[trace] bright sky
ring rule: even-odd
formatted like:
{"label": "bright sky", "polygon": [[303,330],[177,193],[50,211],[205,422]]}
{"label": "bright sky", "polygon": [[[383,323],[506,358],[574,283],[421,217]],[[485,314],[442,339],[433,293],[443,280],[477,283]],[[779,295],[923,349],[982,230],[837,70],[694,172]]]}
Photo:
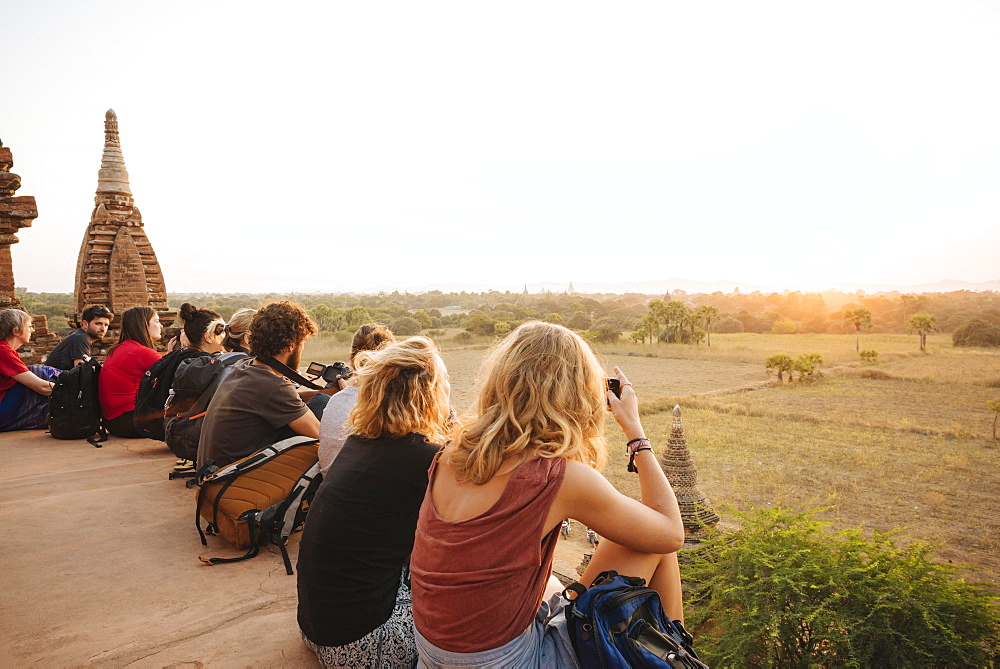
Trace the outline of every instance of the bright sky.
{"label": "bright sky", "polygon": [[71,291],[78,248],[91,214],[102,150],[104,112],[115,109],[132,190],[171,292],[337,291],[394,288],[415,290],[462,284],[512,290],[540,282],[639,282],[677,277],[770,286],[827,288],[849,283],[915,284],[950,279],[978,282],[1000,279],[1000,11],[993,1],[618,3],[542,2],[116,2],[33,0],[5,5],[0,23],[6,65],[0,87],[0,138],[12,151],[23,194],[35,196],[41,215],[12,249],[17,284],[35,291]]}

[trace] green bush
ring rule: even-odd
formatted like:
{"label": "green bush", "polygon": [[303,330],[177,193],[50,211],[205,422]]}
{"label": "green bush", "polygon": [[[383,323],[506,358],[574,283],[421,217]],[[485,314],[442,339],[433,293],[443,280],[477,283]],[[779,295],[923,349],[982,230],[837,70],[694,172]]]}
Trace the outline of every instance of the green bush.
{"label": "green bush", "polygon": [[866,349],[859,352],[859,356],[861,360],[867,363],[872,364],[877,363],[878,357],[878,352],[873,349]]}
{"label": "green bush", "polygon": [[974,319],[964,325],[954,332],[952,337],[954,346],[979,346],[983,347],[1000,346],[1000,326],[994,325],[982,319]]}
{"label": "green bush", "polygon": [[868,538],[857,529],[832,532],[814,516],[824,509],[793,511],[776,508],[735,514],[743,529],[730,533],[710,528],[704,549],[689,553],[695,562],[685,567],[684,577],[696,592],[688,598],[694,612],[686,619],[702,658],[712,667],[976,667],[991,666],[1000,655],[1000,616],[989,592],[982,586],[967,583],[955,576],[955,568],[929,561],[932,546],[918,542],[898,548],[893,542],[894,533],[873,532]]}
{"label": "green bush", "polygon": [[495,320],[489,316],[481,313],[473,314],[462,323],[462,327],[470,333],[483,336],[488,336],[494,334]]}
{"label": "green bush", "polygon": [[410,336],[418,334],[421,329],[421,324],[415,319],[411,317],[401,317],[391,321],[390,328],[395,335],[402,336]]}
{"label": "green bush", "polygon": [[776,371],[779,382],[783,381],[783,374],[788,373],[790,377],[794,367],[794,361],[788,354],[776,354],[768,357],[765,361],[765,367],[768,374],[770,374],[772,370]]}
{"label": "green bush", "polygon": [[458,343],[469,343],[473,341],[473,337],[471,333],[466,331],[458,332],[454,337],[454,341]]}
{"label": "green bush", "polygon": [[822,355],[818,353],[800,354],[795,360],[793,364],[794,371],[798,373],[800,381],[807,379],[811,379],[817,376],[823,376],[819,371],[819,367],[823,362]]}

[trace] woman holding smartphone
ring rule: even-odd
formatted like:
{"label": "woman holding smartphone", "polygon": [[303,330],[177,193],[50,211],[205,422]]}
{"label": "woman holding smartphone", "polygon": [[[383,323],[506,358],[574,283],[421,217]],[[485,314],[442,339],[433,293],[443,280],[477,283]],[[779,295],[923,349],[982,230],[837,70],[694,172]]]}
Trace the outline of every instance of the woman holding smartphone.
{"label": "woman holding smartphone", "polygon": [[[422,666],[541,667],[577,665],[565,627],[559,584],[550,573],[561,520],[572,517],[604,536],[581,581],[588,586],[600,572],[611,569],[625,575],[643,577],[659,594],[669,616],[682,619],[680,580],[675,551],[683,545],[684,531],[676,498],[643,431],[633,386],[617,367],[621,398],[607,390],[602,369],[586,343],[567,328],[540,322],[525,323],[499,343],[487,358],[474,415],[461,424],[429,471],[430,482],[421,508],[411,560],[413,602],[417,646]],[[606,460],[605,417],[609,409],[622,429],[640,484],[642,503],[619,493],[599,472]]]}

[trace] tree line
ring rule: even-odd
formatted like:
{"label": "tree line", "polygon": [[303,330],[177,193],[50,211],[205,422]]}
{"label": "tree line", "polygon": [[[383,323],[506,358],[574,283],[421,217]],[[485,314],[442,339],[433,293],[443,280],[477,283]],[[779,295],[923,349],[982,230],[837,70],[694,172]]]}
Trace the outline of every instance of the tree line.
{"label": "tree line", "polygon": [[[305,305],[325,333],[348,332],[367,321],[381,321],[403,335],[438,329],[460,328],[474,335],[501,335],[527,320],[536,319],[563,324],[596,341],[615,341],[624,338],[646,343],[711,343],[711,334],[744,332],[785,334],[854,332],[859,339],[861,331],[920,334],[922,347],[929,332],[951,332],[957,345],[1000,346],[1000,293],[963,291],[924,294],[817,292],[687,293],[678,289],[662,295],[487,292],[480,293],[431,291],[422,293],[393,292],[370,295],[301,293],[279,294],[170,293],[167,300],[174,309],[185,301],[214,310],[227,318],[240,308],[259,306],[273,300],[289,299]],[[32,313],[48,315],[51,329],[66,329],[64,314],[73,311],[71,293],[33,293],[19,287],[18,292],[24,307]]]}

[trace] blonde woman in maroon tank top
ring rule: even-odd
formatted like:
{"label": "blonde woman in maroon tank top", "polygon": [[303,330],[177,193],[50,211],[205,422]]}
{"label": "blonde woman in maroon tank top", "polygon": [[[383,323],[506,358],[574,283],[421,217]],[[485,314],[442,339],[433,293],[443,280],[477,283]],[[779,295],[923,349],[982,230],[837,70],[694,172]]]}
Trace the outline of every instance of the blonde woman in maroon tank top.
{"label": "blonde woman in maroon tank top", "polygon": [[609,409],[629,441],[645,439],[633,386],[619,369],[614,369],[622,386],[621,399],[606,390],[603,370],[586,343],[567,328],[535,321],[519,327],[496,346],[483,365],[477,404],[429,470],[430,483],[420,512],[411,560],[413,608],[421,666],[542,667],[576,665],[565,631],[560,585],[550,574],[560,522],[573,517],[604,537],[581,580],[588,585],[601,571],[613,569],[624,575],[643,577],[659,593],[666,611],[674,620],[683,618],[677,551],[683,544],[684,531],[675,495],[647,441],[633,442],[642,503],[620,493],[599,473],[606,461],[605,418]]}

